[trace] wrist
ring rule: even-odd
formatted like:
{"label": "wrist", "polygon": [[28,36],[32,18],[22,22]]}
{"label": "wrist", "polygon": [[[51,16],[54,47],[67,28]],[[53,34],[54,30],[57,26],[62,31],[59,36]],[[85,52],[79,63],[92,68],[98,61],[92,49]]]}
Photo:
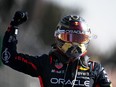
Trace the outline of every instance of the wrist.
{"label": "wrist", "polygon": [[15,26],[10,24],[8,27],[7,32],[9,32],[13,34],[18,34],[18,26]]}
{"label": "wrist", "polygon": [[14,20],[13,18],[12,21],[10,23],[11,26],[14,27],[18,27],[19,24],[15,21]]}

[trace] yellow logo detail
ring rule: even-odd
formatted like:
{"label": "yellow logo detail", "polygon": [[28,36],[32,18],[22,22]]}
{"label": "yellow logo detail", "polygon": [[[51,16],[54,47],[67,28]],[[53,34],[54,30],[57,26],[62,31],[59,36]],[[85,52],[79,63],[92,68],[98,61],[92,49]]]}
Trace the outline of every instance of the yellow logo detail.
{"label": "yellow logo detail", "polygon": [[75,22],[76,27],[79,23],[77,22]]}
{"label": "yellow logo detail", "polygon": [[85,67],[80,66],[79,69],[84,71],[89,70],[89,67],[83,68]]}

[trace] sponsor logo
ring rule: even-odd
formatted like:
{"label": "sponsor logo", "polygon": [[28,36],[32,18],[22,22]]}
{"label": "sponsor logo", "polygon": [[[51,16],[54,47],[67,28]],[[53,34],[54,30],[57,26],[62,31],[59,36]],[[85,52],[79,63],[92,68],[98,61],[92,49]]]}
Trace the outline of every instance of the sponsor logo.
{"label": "sponsor logo", "polygon": [[89,76],[89,72],[78,72],[77,75],[82,76]]}
{"label": "sponsor logo", "polygon": [[61,69],[63,66],[63,64],[61,63],[55,63],[55,67],[58,69]]}
{"label": "sponsor logo", "polygon": [[76,86],[80,86],[89,87],[90,83],[90,81],[88,80],[77,80],[73,81],[75,80],[72,81],[70,80],[66,80],[62,78],[51,78],[50,81],[52,84],[57,84],[57,85],[61,84],[68,85],[72,85],[74,81],[75,82],[74,86],[75,85]]}
{"label": "sponsor logo", "polygon": [[8,48],[7,48],[3,51],[2,55],[2,59],[6,62],[4,63],[8,63],[11,56],[10,51],[9,53]]}
{"label": "sponsor logo", "polygon": [[52,68],[51,73],[55,73],[62,74],[64,73],[64,70],[59,70],[53,69]]}
{"label": "sponsor logo", "polygon": [[79,24],[79,22],[74,22],[74,25],[78,26]]}
{"label": "sponsor logo", "polygon": [[59,30],[56,32],[65,33],[63,32],[72,33],[81,34],[85,34],[85,32],[80,30]]}
{"label": "sponsor logo", "polygon": [[79,30],[65,30],[65,32],[72,33],[80,34],[84,34],[85,33]]}

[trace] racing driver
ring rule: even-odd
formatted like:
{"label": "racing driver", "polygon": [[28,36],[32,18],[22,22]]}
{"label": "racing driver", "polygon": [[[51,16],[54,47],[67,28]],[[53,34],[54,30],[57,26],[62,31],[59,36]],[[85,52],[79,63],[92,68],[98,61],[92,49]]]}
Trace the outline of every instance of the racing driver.
{"label": "racing driver", "polygon": [[20,11],[16,11],[5,34],[3,39],[2,52],[2,62],[13,69],[26,74],[30,75],[30,76],[39,78],[40,80],[41,87],[112,87],[111,85],[111,81],[110,81],[106,72],[104,68],[101,64],[93,61],[89,61],[90,57],[87,56],[87,48],[90,41],[92,37],[91,31],[90,29],[83,18],[77,15],[69,15],[62,18],[61,19],[56,28],[55,33],[54,31],[55,44],[51,47],[54,49],[50,51],[49,54],[44,54],[40,56],[32,56],[30,55],[17,52],[17,34],[19,29],[19,25],[23,23],[27,20],[27,12]]}

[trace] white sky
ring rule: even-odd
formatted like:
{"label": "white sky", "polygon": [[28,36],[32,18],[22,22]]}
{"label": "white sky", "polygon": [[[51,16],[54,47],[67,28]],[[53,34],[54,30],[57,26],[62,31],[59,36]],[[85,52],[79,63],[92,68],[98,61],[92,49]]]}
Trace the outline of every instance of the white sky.
{"label": "white sky", "polygon": [[115,45],[116,48],[116,44],[116,17],[116,0],[45,0],[47,1],[51,1],[58,4],[59,5],[63,7],[68,7],[69,9],[69,7],[74,9],[79,7],[83,9],[83,13],[82,16],[86,21],[90,27],[93,32],[98,36],[97,39],[93,40],[94,43],[97,49],[102,53],[108,52],[109,51],[110,53],[110,49],[113,49]]}

